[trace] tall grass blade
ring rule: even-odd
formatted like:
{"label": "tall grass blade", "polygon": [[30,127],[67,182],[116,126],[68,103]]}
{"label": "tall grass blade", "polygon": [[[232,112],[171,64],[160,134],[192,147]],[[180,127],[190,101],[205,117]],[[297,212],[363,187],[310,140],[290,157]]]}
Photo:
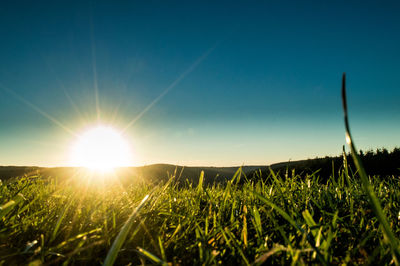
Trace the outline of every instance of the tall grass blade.
{"label": "tall grass blade", "polygon": [[346,141],[350,148],[352,157],[361,179],[363,188],[368,197],[371,206],[378,220],[382,226],[383,232],[388,240],[391,247],[392,253],[397,265],[399,264],[400,258],[399,244],[398,240],[393,233],[391,229],[388,221],[386,217],[380,204],[379,200],[374,192],[373,187],[370,183],[364,167],[360,158],[357,152],[350,130],[348,119],[348,113],[346,93],[346,78],[345,73],[343,73],[342,80],[342,99],[344,114],[344,118],[346,134]]}
{"label": "tall grass blade", "polygon": [[132,213],[127,220],[119,233],[113,243],[111,247],[103,264],[104,266],[108,266],[113,265],[117,257],[118,253],[122,246],[134,221],[134,220],[139,212],[146,202],[150,195],[146,195],[140,203]]}
{"label": "tall grass blade", "polygon": [[72,203],[72,199],[70,199],[70,200],[65,207],[57,221],[57,222],[54,229],[53,230],[52,235],[50,241],[50,242],[54,241],[57,236],[57,234],[64,219]]}
{"label": "tall grass blade", "polygon": [[201,192],[203,189],[204,175],[204,171],[202,170],[200,174],[198,186],[197,188],[198,192]]}
{"label": "tall grass blade", "polygon": [[158,265],[161,265],[166,266],[169,264],[164,261],[160,259],[155,255],[148,251],[140,247],[139,246],[137,252],[144,257],[148,259],[154,263]]}
{"label": "tall grass blade", "polygon": [[167,260],[165,252],[164,245],[160,236],[158,238],[158,242],[162,258],[164,261],[168,261]]}
{"label": "tall grass blade", "polygon": [[252,212],[254,220],[254,226],[256,230],[257,235],[260,239],[262,236],[262,227],[260,215],[257,207],[255,206],[253,206]]}
{"label": "tall grass blade", "polygon": [[231,182],[233,185],[235,181],[235,184],[238,184],[240,181],[242,173],[242,167],[239,167],[237,171],[234,174],[231,180]]}

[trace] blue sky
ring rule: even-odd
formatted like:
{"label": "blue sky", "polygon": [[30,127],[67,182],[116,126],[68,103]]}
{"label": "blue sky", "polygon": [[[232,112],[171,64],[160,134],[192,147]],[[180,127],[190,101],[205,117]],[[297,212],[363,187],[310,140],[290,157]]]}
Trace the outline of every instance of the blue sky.
{"label": "blue sky", "polygon": [[[66,131],[78,132],[97,123],[96,86],[101,122],[122,130],[159,96],[158,101],[125,131],[125,138],[130,142],[136,158],[134,164],[167,163],[186,165],[221,165],[261,164],[339,154],[344,143],[344,131],[340,98],[341,73],[347,72],[350,121],[357,146],[363,149],[399,146],[400,90],[400,7],[397,1],[209,1],[92,1],[4,1],[0,9],[0,129],[0,165],[33,165],[52,166],[67,165],[68,150],[75,137]],[[43,115],[56,119],[58,124]]]}

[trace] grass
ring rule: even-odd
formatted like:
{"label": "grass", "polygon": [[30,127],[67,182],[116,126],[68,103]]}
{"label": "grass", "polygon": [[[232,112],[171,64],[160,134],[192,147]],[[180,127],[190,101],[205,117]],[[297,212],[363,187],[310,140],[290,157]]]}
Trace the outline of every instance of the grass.
{"label": "grass", "polygon": [[[239,172],[227,183],[203,187],[202,182],[196,187],[178,185],[173,175],[169,183],[152,186],[144,184],[133,184],[126,188],[111,180],[96,185],[72,179],[66,184],[53,179],[45,179],[35,176],[22,178],[0,186],[0,200],[2,207],[0,214],[0,264],[93,264],[118,265],[148,263],[163,264],[167,263],[180,264],[260,264],[264,262],[279,264],[299,263],[338,264],[344,263],[359,264],[378,262],[387,264],[394,263],[391,244],[382,232],[380,223],[371,206],[360,179],[346,168],[342,168],[324,184],[318,181],[317,174],[304,176],[294,174],[288,178],[272,172],[266,180],[252,179],[248,180]],[[400,180],[396,178],[382,180],[375,176],[370,182],[375,194],[379,198],[393,234],[399,236]]]}

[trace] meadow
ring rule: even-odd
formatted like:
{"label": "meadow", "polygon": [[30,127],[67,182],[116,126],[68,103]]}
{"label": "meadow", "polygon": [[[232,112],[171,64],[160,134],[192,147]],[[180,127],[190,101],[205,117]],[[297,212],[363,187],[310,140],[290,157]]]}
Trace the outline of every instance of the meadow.
{"label": "meadow", "polygon": [[[75,265],[88,264],[122,265],[147,263],[184,265],[189,264],[299,264],[366,264],[371,263],[390,264],[395,262],[390,243],[384,235],[379,221],[371,208],[368,197],[363,191],[360,179],[345,164],[325,182],[321,182],[318,174],[300,175],[294,172],[281,174],[271,171],[268,178],[246,177],[240,168],[229,181],[207,186],[203,184],[204,175],[200,175],[198,184],[194,187],[188,182],[179,182],[182,178],[178,173],[172,174],[168,182],[152,185],[140,181],[129,186],[121,186],[117,180],[107,179],[87,180],[76,177],[60,183],[57,178],[42,178],[38,176],[31,176],[3,182],[0,187],[0,200],[2,207],[0,214],[0,265],[28,264],[32,265],[71,264]],[[376,176],[369,179],[380,202],[394,235],[400,235],[400,179],[396,177],[383,179]]]}

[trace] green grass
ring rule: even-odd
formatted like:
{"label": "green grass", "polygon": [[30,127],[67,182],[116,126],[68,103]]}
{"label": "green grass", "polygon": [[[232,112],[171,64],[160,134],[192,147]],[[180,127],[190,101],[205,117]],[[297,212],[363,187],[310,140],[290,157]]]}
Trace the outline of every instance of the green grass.
{"label": "green grass", "polygon": [[[112,180],[95,183],[72,178],[66,182],[60,182],[53,178],[26,177],[0,185],[0,265],[29,264],[92,264],[119,265],[147,263],[162,264],[168,263],[179,264],[260,264],[264,262],[279,264],[299,263],[338,264],[344,263],[361,264],[377,262],[385,264],[394,263],[392,244],[385,235],[364,190],[362,181],[345,168],[333,174],[325,184],[319,183],[317,174],[306,176],[295,175],[289,179],[272,172],[267,179],[247,179],[239,172],[227,183],[203,187],[201,180],[197,187],[177,185],[173,175],[168,183],[151,186],[138,183],[123,187],[117,182]],[[381,205],[393,235],[400,236],[400,180],[396,177],[383,180],[376,176],[369,179],[372,188]]]}

